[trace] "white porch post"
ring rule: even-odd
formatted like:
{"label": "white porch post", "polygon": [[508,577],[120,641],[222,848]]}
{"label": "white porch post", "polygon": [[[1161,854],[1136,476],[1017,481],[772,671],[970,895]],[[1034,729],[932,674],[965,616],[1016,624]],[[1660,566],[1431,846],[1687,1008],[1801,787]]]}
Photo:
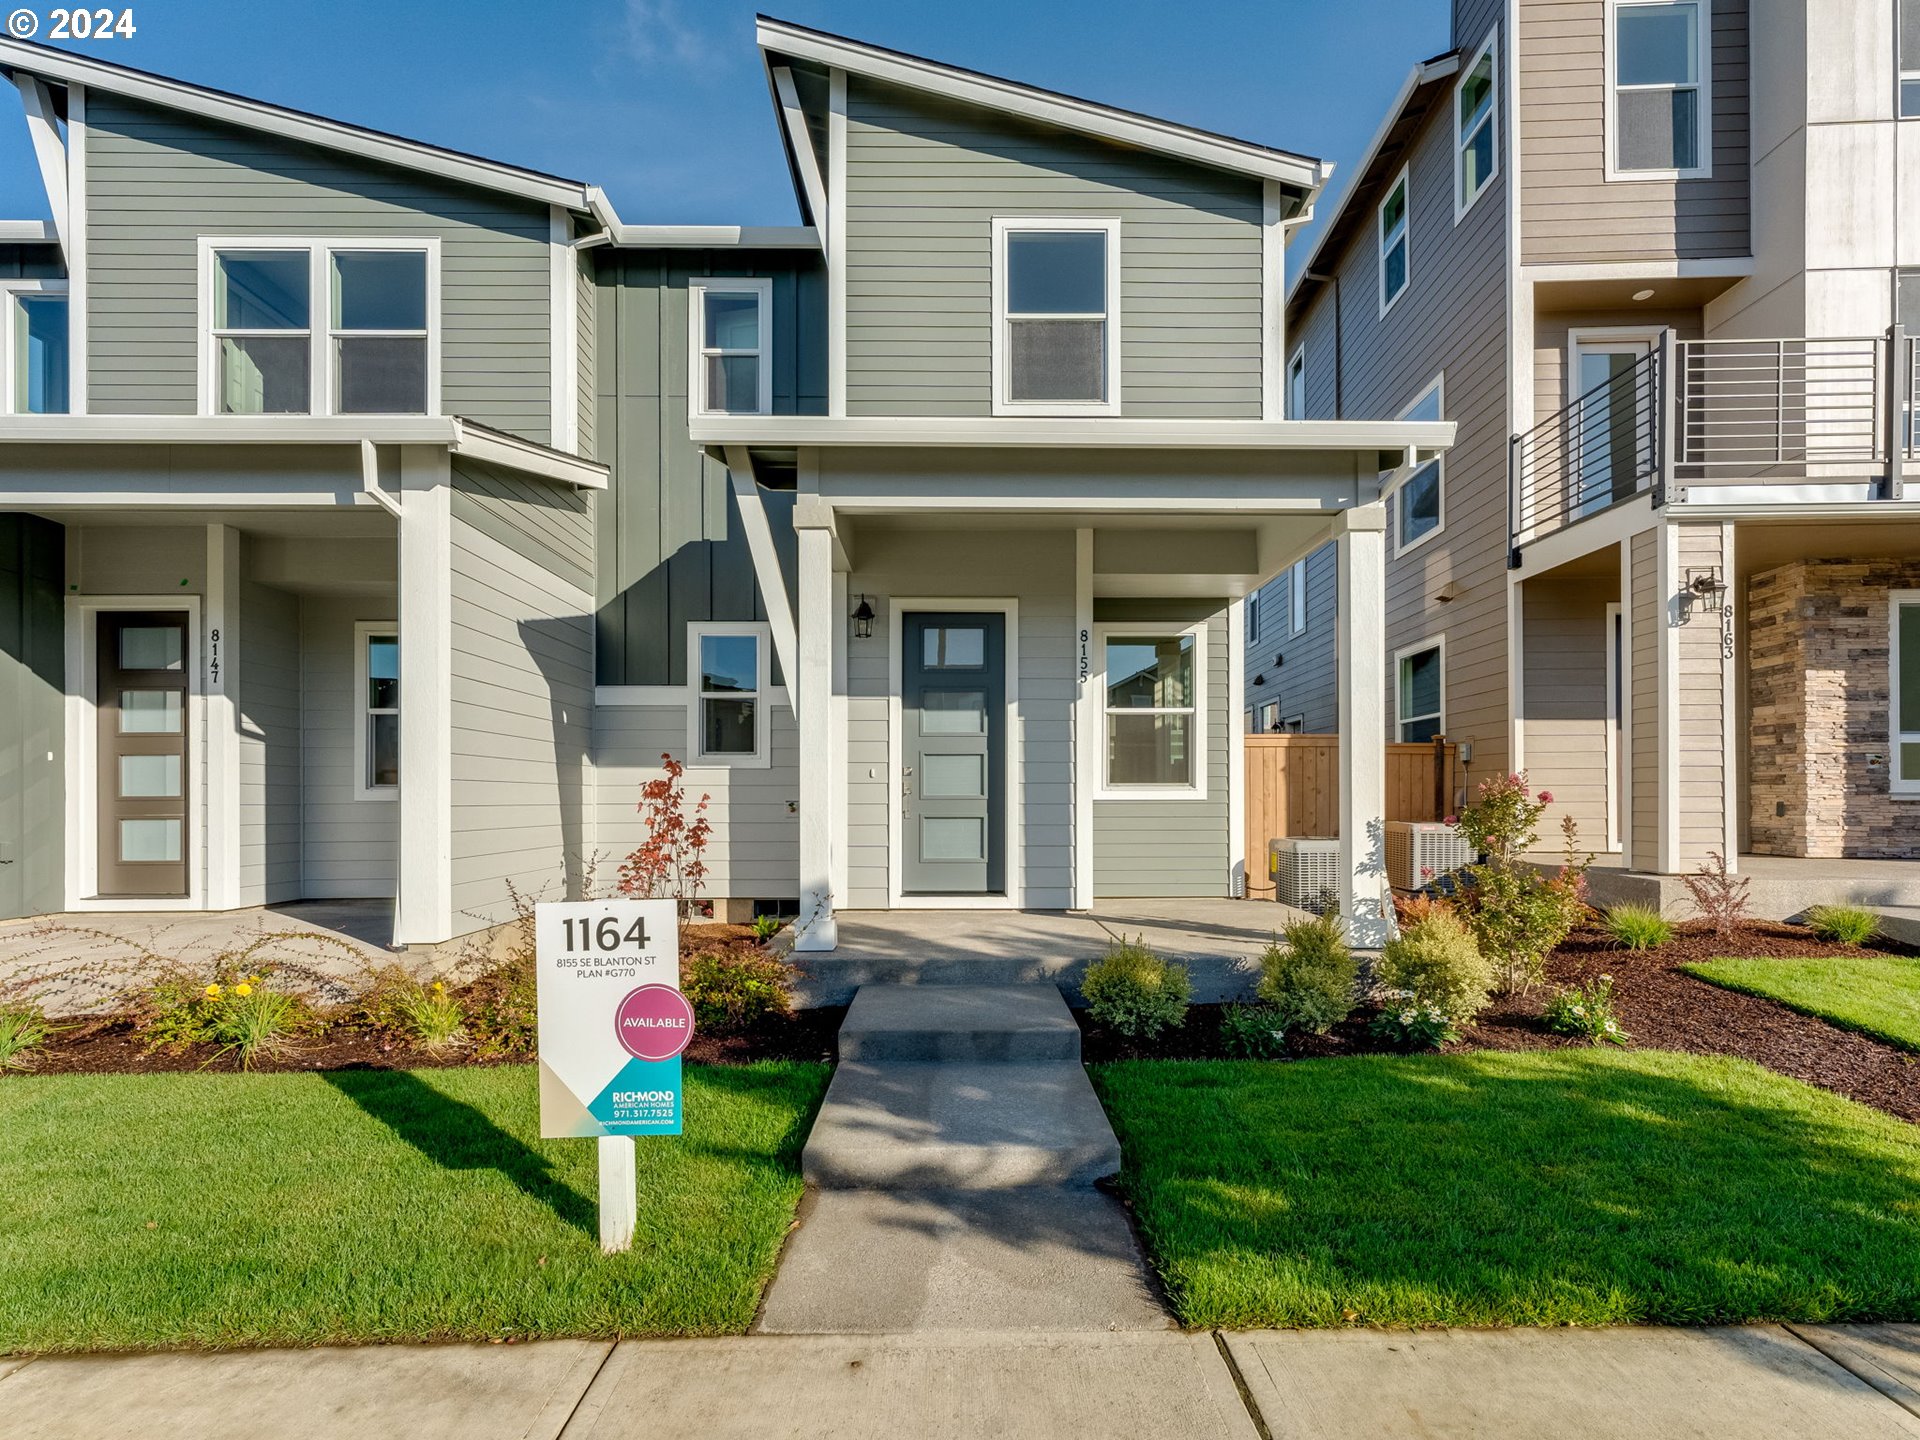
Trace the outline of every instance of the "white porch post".
{"label": "white porch post", "polygon": [[1227,610],[1229,659],[1228,854],[1227,896],[1242,899],[1248,894],[1248,862],[1246,839],[1245,665],[1246,661],[1245,599],[1236,597]]}
{"label": "white porch post", "polygon": [[241,894],[240,721],[237,698],[241,564],[239,531],[223,523],[206,526],[207,582],[204,643],[206,739],[205,909],[228,910],[265,897]]}
{"label": "white porch post", "polygon": [[1338,631],[1339,803],[1342,910],[1354,948],[1377,949],[1390,935],[1384,855],[1384,759],[1387,740],[1384,569],[1385,506],[1376,504],[1342,512],[1335,528],[1339,583]]}
{"label": "white porch post", "polygon": [[1102,765],[1103,709],[1091,678],[1091,634],[1093,623],[1093,577],[1094,531],[1085,527],[1076,529],[1075,620],[1073,727],[1075,739],[1072,784],[1074,815],[1073,838],[1073,909],[1089,910],[1094,906],[1093,799]]}
{"label": "white porch post", "polygon": [[404,513],[399,525],[400,737],[401,777],[394,944],[434,944],[453,937],[451,730],[452,561],[449,456],[442,448],[407,446],[401,452]]}
{"label": "white porch post", "polygon": [[802,952],[830,951],[837,946],[837,925],[834,914],[834,788],[844,782],[834,763],[836,748],[832,740],[834,649],[841,618],[834,610],[833,543],[830,509],[799,507],[795,515],[798,561],[797,665],[788,679],[796,698],[799,754],[799,923],[794,948]]}

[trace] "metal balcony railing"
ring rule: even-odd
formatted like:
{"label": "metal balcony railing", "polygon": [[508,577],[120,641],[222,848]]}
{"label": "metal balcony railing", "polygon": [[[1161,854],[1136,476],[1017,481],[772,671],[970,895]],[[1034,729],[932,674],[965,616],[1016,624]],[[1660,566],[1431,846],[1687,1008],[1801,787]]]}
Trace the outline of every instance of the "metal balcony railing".
{"label": "metal balcony railing", "polygon": [[1753,485],[1871,480],[1877,498],[1901,498],[1905,470],[1920,457],[1920,341],[1897,326],[1879,337],[1675,340],[1669,334],[1660,345],[1509,444],[1511,558],[1517,563],[1519,546],[1644,493],[1657,505],[1683,497],[1688,484]]}

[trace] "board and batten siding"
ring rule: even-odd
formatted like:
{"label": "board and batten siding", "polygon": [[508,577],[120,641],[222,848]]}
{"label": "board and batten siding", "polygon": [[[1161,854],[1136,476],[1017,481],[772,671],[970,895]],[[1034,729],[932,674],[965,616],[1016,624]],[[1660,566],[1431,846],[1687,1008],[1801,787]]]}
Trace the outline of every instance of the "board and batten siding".
{"label": "board and batten siding", "polygon": [[306,596],[301,602],[302,772],[302,890],[305,898],[391,898],[396,892],[399,801],[361,795],[361,777],[356,770],[356,731],[364,722],[363,702],[356,685],[356,624],[398,624],[398,602],[393,596]]}
{"label": "board and batten siding", "polygon": [[[1230,664],[1226,610],[1217,602],[1102,599],[1095,602],[1095,624],[1188,625],[1205,622],[1206,678],[1202,723],[1205,728],[1206,797],[1198,800],[1095,799],[1093,806],[1093,875],[1095,898],[1226,896],[1229,882],[1229,748],[1236,740],[1229,704]],[[1105,747],[1105,719],[1101,718],[1101,746]]]}
{"label": "board and batten siding", "polygon": [[[612,471],[609,488],[595,497],[597,548],[597,679],[607,685],[679,685],[687,683],[686,627],[689,621],[766,619],[726,467],[688,439],[689,282],[700,278],[764,276],[772,278],[773,408],[778,415],[826,413],[825,281],[818,254],[603,250],[595,274],[596,396],[595,453]],[[763,496],[791,598],[796,573],[790,491],[768,491]]]}
{"label": "board and batten siding", "polygon": [[243,578],[238,616],[237,697],[239,737],[240,855],[239,896],[242,904],[270,904],[302,896],[302,744],[301,635],[299,598],[292,593]]}
{"label": "board and batten siding", "polygon": [[[1283,571],[1261,589],[1259,633],[1249,630],[1246,639],[1246,707],[1256,712],[1267,703],[1278,701],[1280,719],[1299,715],[1306,733],[1333,733],[1338,726],[1338,664],[1337,641],[1338,571],[1337,549],[1331,542],[1313,551],[1306,559],[1307,623],[1304,632],[1294,634],[1289,571]],[[1265,685],[1255,685],[1255,677],[1265,677]]]}
{"label": "board and batten siding", "polygon": [[1261,188],[1258,181],[1061,132],[852,76],[846,130],[847,410],[852,415],[979,416],[991,415],[992,223],[996,217],[1082,216],[1119,219],[1121,409],[1131,416],[1258,418],[1261,412]]}
{"label": "board and batten siding", "polygon": [[1750,253],[1748,0],[1711,0],[1712,174],[1695,180],[1607,180],[1606,175],[1606,5],[1603,0],[1522,0],[1520,7],[1521,128],[1523,152],[1523,257],[1527,263],[1616,261],[1744,256]]}
{"label": "board and batten siding", "polygon": [[1660,781],[1660,732],[1659,673],[1662,629],[1667,619],[1657,579],[1657,549],[1664,532],[1658,525],[1630,536],[1628,585],[1630,596],[1629,643],[1631,662],[1628,676],[1630,721],[1627,743],[1630,758],[1629,809],[1629,863],[1634,870],[1655,871],[1659,865]]}
{"label": "board and batten siding", "polygon": [[88,361],[90,409],[97,414],[190,414],[196,412],[199,316],[197,258],[199,236],[438,237],[440,241],[442,410],[543,442],[551,438],[549,209],[540,205],[350,158],[341,154],[93,90],[88,97],[87,177]]}
{"label": "board and batten siding", "polygon": [[572,488],[514,477],[458,460],[452,471],[451,823],[453,906],[456,930],[498,924],[514,918],[511,886],[525,896],[578,899],[590,855],[589,819],[593,693],[592,538],[586,500]]}
{"label": "board and batten siding", "polygon": [[1563,816],[1572,816],[1579,829],[1579,844],[1588,851],[1607,849],[1609,777],[1611,773],[1607,654],[1608,606],[1619,598],[1617,566],[1612,577],[1530,581],[1523,586],[1522,705],[1527,773],[1534,787],[1550,792],[1555,800],[1545,819],[1539,850],[1557,853],[1563,848],[1558,826]]}
{"label": "board and batten siding", "polygon": [[0,843],[9,847],[12,863],[0,865],[0,920],[49,913],[63,909],[65,877],[65,620],[63,607],[65,538],[61,526],[36,516],[0,512]]}

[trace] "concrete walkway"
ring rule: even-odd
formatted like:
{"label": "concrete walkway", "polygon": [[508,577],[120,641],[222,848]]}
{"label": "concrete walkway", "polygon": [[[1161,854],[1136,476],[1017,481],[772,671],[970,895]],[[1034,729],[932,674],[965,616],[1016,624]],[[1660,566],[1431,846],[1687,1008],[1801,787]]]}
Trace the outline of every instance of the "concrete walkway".
{"label": "concrete walkway", "polygon": [[1920,1436],[1920,1326],[1755,1327],[1701,1330],[1324,1331],[1212,1335],[1171,1332],[742,1337],[738,1339],[350,1349],[0,1360],[0,1433],[13,1440],[525,1440],[633,1440],[696,1435],[706,1440],[974,1440],[1115,1440],[1174,1436],[1203,1440],[1390,1440],[1552,1436],[1556,1440],[1661,1440],[1671,1437],[1740,1437],[1745,1440],[1914,1440]]}

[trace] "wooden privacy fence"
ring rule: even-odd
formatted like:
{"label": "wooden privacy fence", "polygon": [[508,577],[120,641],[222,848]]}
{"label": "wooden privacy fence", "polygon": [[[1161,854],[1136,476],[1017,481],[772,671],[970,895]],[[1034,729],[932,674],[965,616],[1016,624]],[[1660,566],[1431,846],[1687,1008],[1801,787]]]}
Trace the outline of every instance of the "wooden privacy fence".
{"label": "wooden privacy fence", "polygon": [[[1246,849],[1250,895],[1257,897],[1272,892],[1265,873],[1269,840],[1283,837],[1337,837],[1339,833],[1338,798],[1339,735],[1327,734],[1264,734],[1246,736]],[[1430,821],[1445,818],[1454,786],[1455,749],[1454,745],[1392,743],[1385,747],[1385,820]]]}

